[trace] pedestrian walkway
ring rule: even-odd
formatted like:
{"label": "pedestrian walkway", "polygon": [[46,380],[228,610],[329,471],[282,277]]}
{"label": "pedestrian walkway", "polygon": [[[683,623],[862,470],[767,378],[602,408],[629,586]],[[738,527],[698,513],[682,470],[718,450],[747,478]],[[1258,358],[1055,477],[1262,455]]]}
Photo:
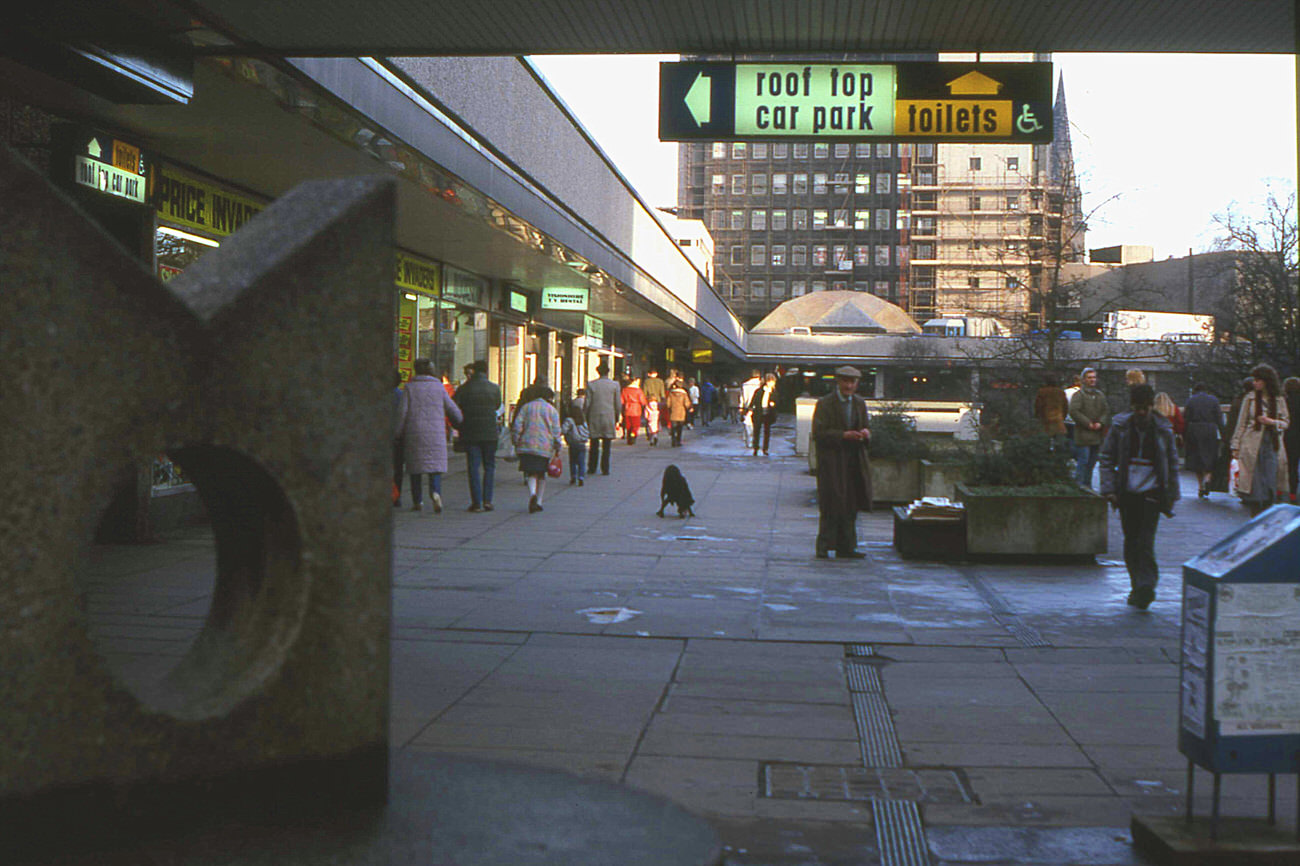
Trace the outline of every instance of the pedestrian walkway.
{"label": "pedestrian walkway", "polygon": [[[1224,494],[1198,501],[1190,477],[1176,519],[1162,522],[1156,545],[1162,574],[1157,600],[1145,614],[1128,607],[1117,517],[1111,517],[1110,554],[1089,565],[938,564],[902,561],[891,547],[892,518],[885,510],[860,519],[865,561],[815,560],[815,488],[788,426],[774,428],[772,457],[750,457],[735,426],[718,423],[687,432],[684,448],[615,443],[612,475],[591,477],[581,489],[552,478],[543,513],[527,514],[527,494],[515,465],[499,463],[495,512],[470,514],[463,470],[445,477],[442,515],[395,510],[391,742],[397,751],[450,752],[556,768],[661,793],[712,820],[734,866],[813,864],[1136,864],[1127,829],[1132,812],[1179,813],[1186,765],[1176,748],[1180,564],[1246,520],[1241,506]],[[177,655],[207,607],[196,575],[212,544],[200,533],[173,544],[101,551],[103,574],[90,598],[113,650],[143,669]],[[682,467],[696,497],[695,519],[657,518],[659,476],[670,461]],[[1266,792],[1263,779],[1227,777],[1224,784],[1224,814],[1264,815]],[[1296,813],[1287,791],[1278,814]]]}

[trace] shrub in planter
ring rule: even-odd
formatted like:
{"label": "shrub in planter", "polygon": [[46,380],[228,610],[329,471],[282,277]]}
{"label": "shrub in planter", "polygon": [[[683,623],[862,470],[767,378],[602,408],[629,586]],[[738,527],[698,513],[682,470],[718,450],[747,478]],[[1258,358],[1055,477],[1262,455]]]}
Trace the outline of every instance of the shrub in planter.
{"label": "shrub in planter", "polygon": [[914,419],[907,415],[902,404],[892,404],[873,411],[870,418],[871,439],[869,449],[874,500],[881,504],[910,502],[920,496],[920,461],[931,450],[916,431]]}

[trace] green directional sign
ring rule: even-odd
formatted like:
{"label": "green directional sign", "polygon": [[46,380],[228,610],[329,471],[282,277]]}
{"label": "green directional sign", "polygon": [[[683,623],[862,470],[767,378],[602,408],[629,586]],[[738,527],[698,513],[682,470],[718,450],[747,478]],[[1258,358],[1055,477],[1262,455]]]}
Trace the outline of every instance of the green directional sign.
{"label": "green directional sign", "polygon": [[812,140],[882,139],[1041,143],[1052,141],[1052,65],[1048,63],[1007,63],[711,62],[661,63],[660,84],[660,139],[666,141],[797,138]]}

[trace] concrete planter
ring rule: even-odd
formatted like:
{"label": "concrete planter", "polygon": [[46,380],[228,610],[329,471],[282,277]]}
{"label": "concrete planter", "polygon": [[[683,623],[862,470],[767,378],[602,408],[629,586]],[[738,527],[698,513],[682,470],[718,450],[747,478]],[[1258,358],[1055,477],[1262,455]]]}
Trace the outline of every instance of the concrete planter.
{"label": "concrete planter", "polygon": [[880,505],[912,502],[920,496],[921,488],[921,460],[914,458],[901,459],[879,458],[872,458],[870,462],[873,500],[875,504]]}
{"label": "concrete planter", "polygon": [[962,464],[932,461],[921,459],[919,469],[920,497],[935,497],[954,498],[956,485],[964,480],[966,470]]}
{"label": "concrete planter", "polygon": [[1098,495],[1080,490],[1077,495],[1002,495],[987,493],[996,488],[979,488],[980,493],[974,493],[971,488],[959,483],[956,487],[956,495],[965,505],[967,552],[973,555],[1009,555],[1087,557],[1107,552],[1108,515],[1106,501]]}

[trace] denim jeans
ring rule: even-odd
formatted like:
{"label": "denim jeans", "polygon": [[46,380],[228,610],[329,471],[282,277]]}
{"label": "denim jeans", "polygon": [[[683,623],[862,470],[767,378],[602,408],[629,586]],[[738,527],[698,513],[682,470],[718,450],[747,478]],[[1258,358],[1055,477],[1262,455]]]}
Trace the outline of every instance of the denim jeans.
{"label": "denim jeans", "polygon": [[1076,481],[1080,486],[1091,489],[1091,481],[1094,469],[1098,461],[1099,445],[1080,445],[1076,443],[1073,447],[1073,453],[1077,464],[1076,469]]}
{"label": "denim jeans", "polygon": [[571,481],[576,481],[580,479],[585,479],[586,469],[586,459],[587,447],[586,443],[580,442],[568,445],[569,463]]}
{"label": "denim jeans", "polygon": [[1154,589],[1158,581],[1158,569],[1154,549],[1155,537],[1160,514],[1159,503],[1140,494],[1121,493],[1119,497],[1118,507],[1124,539],[1123,544],[1124,559],[1130,578],[1132,589],[1146,588]]}
{"label": "denim jeans", "polygon": [[466,443],[465,448],[467,459],[467,472],[471,501],[471,505],[491,504],[493,499],[496,453],[498,445],[496,440]]}
{"label": "denim jeans", "polygon": [[423,493],[421,479],[424,476],[428,476],[430,493],[440,495],[442,473],[410,473],[412,503],[417,505],[421,504],[423,500]]}

